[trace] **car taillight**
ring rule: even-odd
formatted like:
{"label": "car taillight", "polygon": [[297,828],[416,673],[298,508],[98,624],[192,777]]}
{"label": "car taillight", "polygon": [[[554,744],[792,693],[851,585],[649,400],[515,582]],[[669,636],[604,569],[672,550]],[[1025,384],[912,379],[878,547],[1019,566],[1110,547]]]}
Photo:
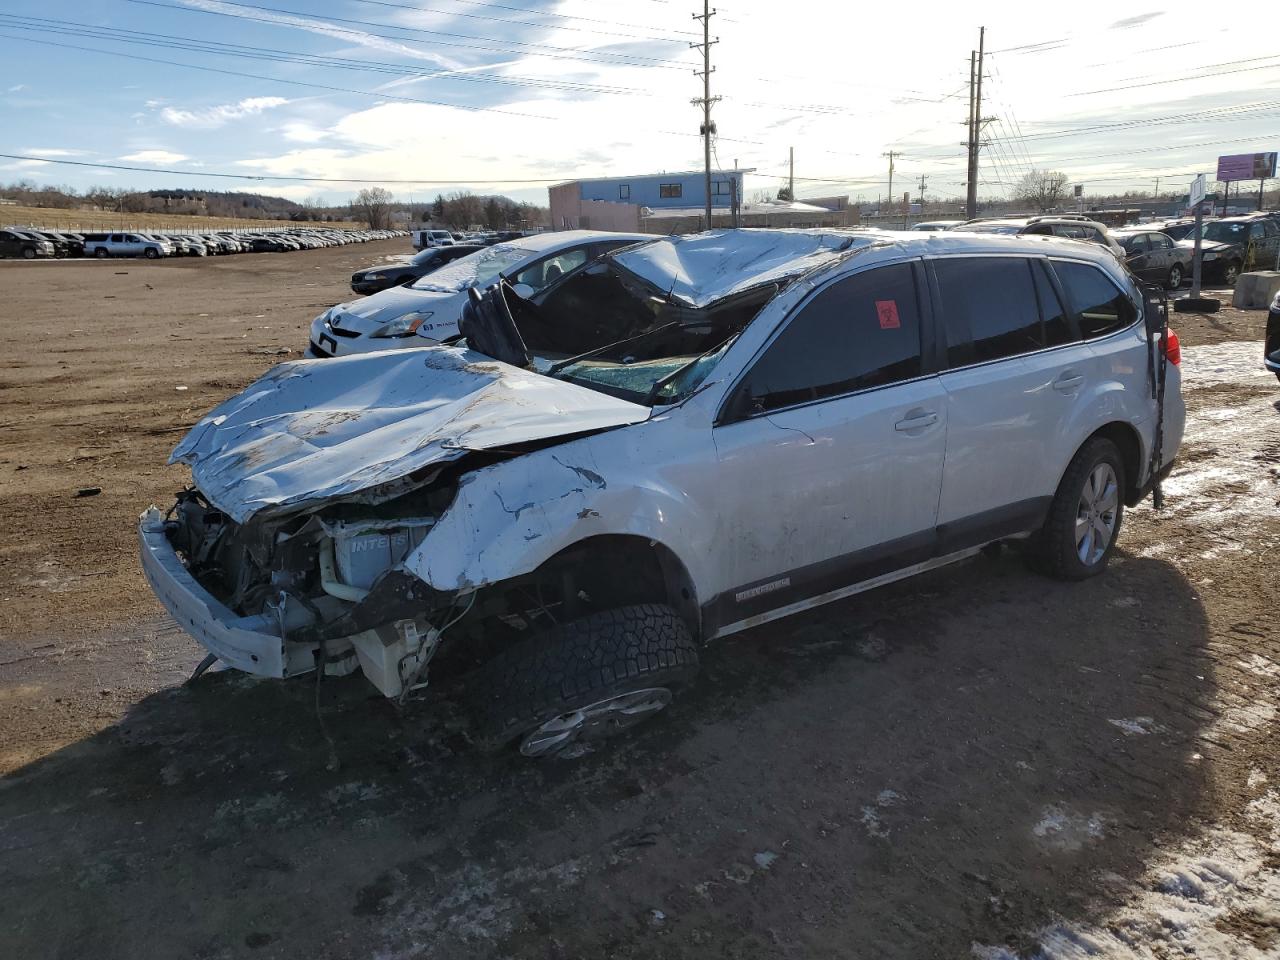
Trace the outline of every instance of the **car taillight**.
{"label": "car taillight", "polygon": [[1180,343],[1177,334],[1172,330],[1166,330],[1163,346],[1164,352],[1169,362],[1175,365],[1179,365],[1181,360]]}

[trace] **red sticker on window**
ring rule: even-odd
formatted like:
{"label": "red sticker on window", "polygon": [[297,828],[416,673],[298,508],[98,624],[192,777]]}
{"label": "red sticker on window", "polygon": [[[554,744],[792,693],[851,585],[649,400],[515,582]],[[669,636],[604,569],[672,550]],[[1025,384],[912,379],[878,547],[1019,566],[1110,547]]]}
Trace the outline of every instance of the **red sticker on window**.
{"label": "red sticker on window", "polygon": [[896,302],[895,300],[879,300],[875,302],[881,329],[899,329],[901,325]]}

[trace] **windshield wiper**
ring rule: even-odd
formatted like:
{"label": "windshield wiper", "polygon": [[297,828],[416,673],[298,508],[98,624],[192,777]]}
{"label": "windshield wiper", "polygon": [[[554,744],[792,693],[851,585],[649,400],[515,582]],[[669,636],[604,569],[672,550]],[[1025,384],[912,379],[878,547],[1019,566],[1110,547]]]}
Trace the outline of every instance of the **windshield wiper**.
{"label": "windshield wiper", "polygon": [[669,373],[661,377],[654,382],[643,400],[643,405],[652,406],[659,392],[672,382],[705,358],[722,349],[737,335],[735,334],[711,348],[698,355]]}
{"label": "windshield wiper", "polygon": [[679,321],[672,321],[660,327],[652,328],[639,334],[594,349],[578,355],[564,359],[550,366],[546,372],[548,376],[553,375],[565,368],[613,349],[648,337],[654,334],[679,326]]}

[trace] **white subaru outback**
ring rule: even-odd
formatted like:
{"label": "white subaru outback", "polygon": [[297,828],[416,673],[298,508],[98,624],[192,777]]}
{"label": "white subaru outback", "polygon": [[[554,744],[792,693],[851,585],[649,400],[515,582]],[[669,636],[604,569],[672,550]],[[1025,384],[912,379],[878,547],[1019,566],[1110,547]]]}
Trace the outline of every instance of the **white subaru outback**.
{"label": "white subaru outback", "polygon": [[166,513],[152,507],[140,519],[142,565],[158,597],[217,661],[265,677],[362,673],[389,698],[424,687],[428,668],[465,671],[481,740],[537,757],[565,752],[654,715],[697,673],[701,643],[970,556],[988,543],[1018,540],[1043,573],[1074,580],[1102,573],[1120,535],[1124,509],[1153,491],[1172,465],[1184,428],[1176,343],[1155,294],[1140,290],[1108,251],[1065,239],[984,235],[751,230],[660,238],[589,262],[527,301],[502,284],[474,295],[461,325],[465,343],[281,365],[206,416],[176,448],[172,459],[190,465],[195,483]]}

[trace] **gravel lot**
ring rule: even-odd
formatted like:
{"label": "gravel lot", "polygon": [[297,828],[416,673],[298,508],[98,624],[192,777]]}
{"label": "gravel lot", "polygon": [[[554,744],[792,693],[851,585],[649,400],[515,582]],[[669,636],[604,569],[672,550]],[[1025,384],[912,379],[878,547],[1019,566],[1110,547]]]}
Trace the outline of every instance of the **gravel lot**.
{"label": "gravel lot", "polygon": [[319,705],[336,748],[336,766],[316,718],[316,688],[219,673],[182,687],[198,648],[162,616],[136,568],[133,519],[150,502],[165,503],[186,477],[163,462],[182,432],[208,408],[305,344],[306,323],[341,298],[351,270],[407,248],[404,239],[332,249],[204,261],[0,264],[9,348],[0,362],[0,921],[0,958],[140,958],[815,957],[1274,957],[1280,949],[1280,640],[1275,629],[1280,388],[1260,367],[1261,312],[1178,318],[1191,421],[1163,514],[1144,506],[1127,513],[1120,552],[1107,576],[1073,586],[1035,577],[1008,550],[762,628],[709,649],[700,685],[635,737],[577,761],[537,764],[476,754],[448,685],[399,714],[360,680],[324,684]]}

